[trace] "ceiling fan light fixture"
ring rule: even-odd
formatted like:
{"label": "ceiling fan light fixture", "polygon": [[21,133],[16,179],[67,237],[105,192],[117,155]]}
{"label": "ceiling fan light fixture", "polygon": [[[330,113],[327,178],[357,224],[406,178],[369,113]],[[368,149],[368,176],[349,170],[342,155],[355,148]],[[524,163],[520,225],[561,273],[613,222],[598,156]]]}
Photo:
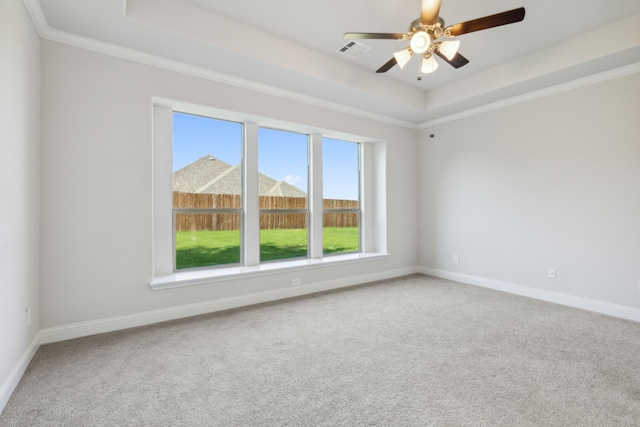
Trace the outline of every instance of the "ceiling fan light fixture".
{"label": "ceiling fan light fixture", "polygon": [[[442,36],[449,38],[511,24],[523,21],[526,13],[524,7],[513,9],[445,27],[445,21],[440,15],[440,7],[443,0],[421,0],[421,9],[420,16],[409,24],[408,33],[377,33],[351,32],[343,34],[345,39],[372,39],[410,41],[409,52],[402,51],[396,52],[392,58],[376,71],[376,73],[385,73],[399,63],[401,68],[409,62],[411,54],[415,53],[421,56],[420,69],[427,73],[435,71],[438,65],[432,54],[437,54],[440,58],[453,67],[457,69],[469,63],[468,59],[458,53],[459,41],[439,41]],[[422,79],[419,75],[418,80]]]}
{"label": "ceiling fan light fixture", "polygon": [[423,57],[422,62],[421,68],[421,72],[425,74],[429,74],[433,72],[438,68],[438,64],[432,54],[428,54]]}
{"label": "ceiling fan light fixture", "polygon": [[428,33],[424,31],[418,31],[411,36],[410,46],[412,51],[419,54],[426,52],[429,48],[431,43],[431,39]]}
{"label": "ceiling fan light fixture", "polygon": [[442,42],[438,48],[438,51],[442,54],[449,60],[453,59],[457,53],[461,41],[456,40],[454,41],[446,41]]}
{"label": "ceiling fan light fixture", "polygon": [[395,53],[394,54],[395,60],[396,58],[397,63],[401,69],[408,63],[411,58],[412,54],[410,47],[402,50]]}

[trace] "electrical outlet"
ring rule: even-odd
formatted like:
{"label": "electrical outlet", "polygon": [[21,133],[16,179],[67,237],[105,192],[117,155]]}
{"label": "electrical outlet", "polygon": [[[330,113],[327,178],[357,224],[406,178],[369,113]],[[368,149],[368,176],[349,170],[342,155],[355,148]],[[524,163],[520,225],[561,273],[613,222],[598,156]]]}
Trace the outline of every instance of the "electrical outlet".
{"label": "electrical outlet", "polygon": [[550,268],[548,271],[548,277],[552,279],[555,279],[556,277],[556,270],[554,268]]}
{"label": "electrical outlet", "polygon": [[453,263],[455,264],[459,264],[459,256],[456,254],[454,254],[453,257]]}
{"label": "electrical outlet", "polygon": [[301,279],[299,278],[295,278],[291,280],[293,281],[291,282],[293,286],[296,286],[301,284]]}
{"label": "electrical outlet", "polygon": [[32,316],[31,307],[27,307],[26,312],[26,325],[27,327],[31,326],[32,320]]}

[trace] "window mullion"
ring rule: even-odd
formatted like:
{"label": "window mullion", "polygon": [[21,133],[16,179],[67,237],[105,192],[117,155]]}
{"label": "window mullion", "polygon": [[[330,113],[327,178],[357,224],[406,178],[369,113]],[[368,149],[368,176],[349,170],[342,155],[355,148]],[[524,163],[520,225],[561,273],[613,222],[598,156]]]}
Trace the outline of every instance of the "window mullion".
{"label": "window mullion", "polygon": [[310,197],[309,201],[310,211],[310,221],[309,230],[310,240],[310,258],[315,259],[319,259],[323,257],[323,244],[322,240],[323,222],[323,181],[322,158],[322,135],[316,134],[311,134],[310,137]]}
{"label": "window mullion", "polygon": [[243,178],[244,192],[243,206],[244,210],[243,246],[244,264],[248,266],[255,266],[260,264],[260,224],[259,201],[258,170],[258,125],[255,123],[248,122],[244,124],[244,147],[243,152],[244,174]]}

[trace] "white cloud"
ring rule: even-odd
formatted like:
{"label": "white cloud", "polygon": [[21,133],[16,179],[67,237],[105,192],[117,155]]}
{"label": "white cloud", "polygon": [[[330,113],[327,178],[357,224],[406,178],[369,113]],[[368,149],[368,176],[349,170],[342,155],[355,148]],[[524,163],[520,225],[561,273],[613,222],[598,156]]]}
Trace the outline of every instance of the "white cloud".
{"label": "white cloud", "polygon": [[299,176],[287,175],[289,176],[284,177],[283,180],[285,182],[292,185],[296,185],[299,186],[302,182],[302,178]]}

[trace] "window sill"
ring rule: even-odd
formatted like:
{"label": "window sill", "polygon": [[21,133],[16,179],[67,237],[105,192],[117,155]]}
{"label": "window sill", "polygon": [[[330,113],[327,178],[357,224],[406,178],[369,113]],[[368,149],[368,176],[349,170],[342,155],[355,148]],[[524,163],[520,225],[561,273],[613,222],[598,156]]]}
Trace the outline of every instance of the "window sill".
{"label": "window sill", "polygon": [[153,290],[161,290],[233,280],[237,280],[269,274],[278,274],[303,270],[379,260],[389,258],[387,253],[360,253],[354,254],[330,256],[320,259],[309,259],[267,263],[256,266],[243,266],[175,272],[169,275],[155,277],[149,284]]}

